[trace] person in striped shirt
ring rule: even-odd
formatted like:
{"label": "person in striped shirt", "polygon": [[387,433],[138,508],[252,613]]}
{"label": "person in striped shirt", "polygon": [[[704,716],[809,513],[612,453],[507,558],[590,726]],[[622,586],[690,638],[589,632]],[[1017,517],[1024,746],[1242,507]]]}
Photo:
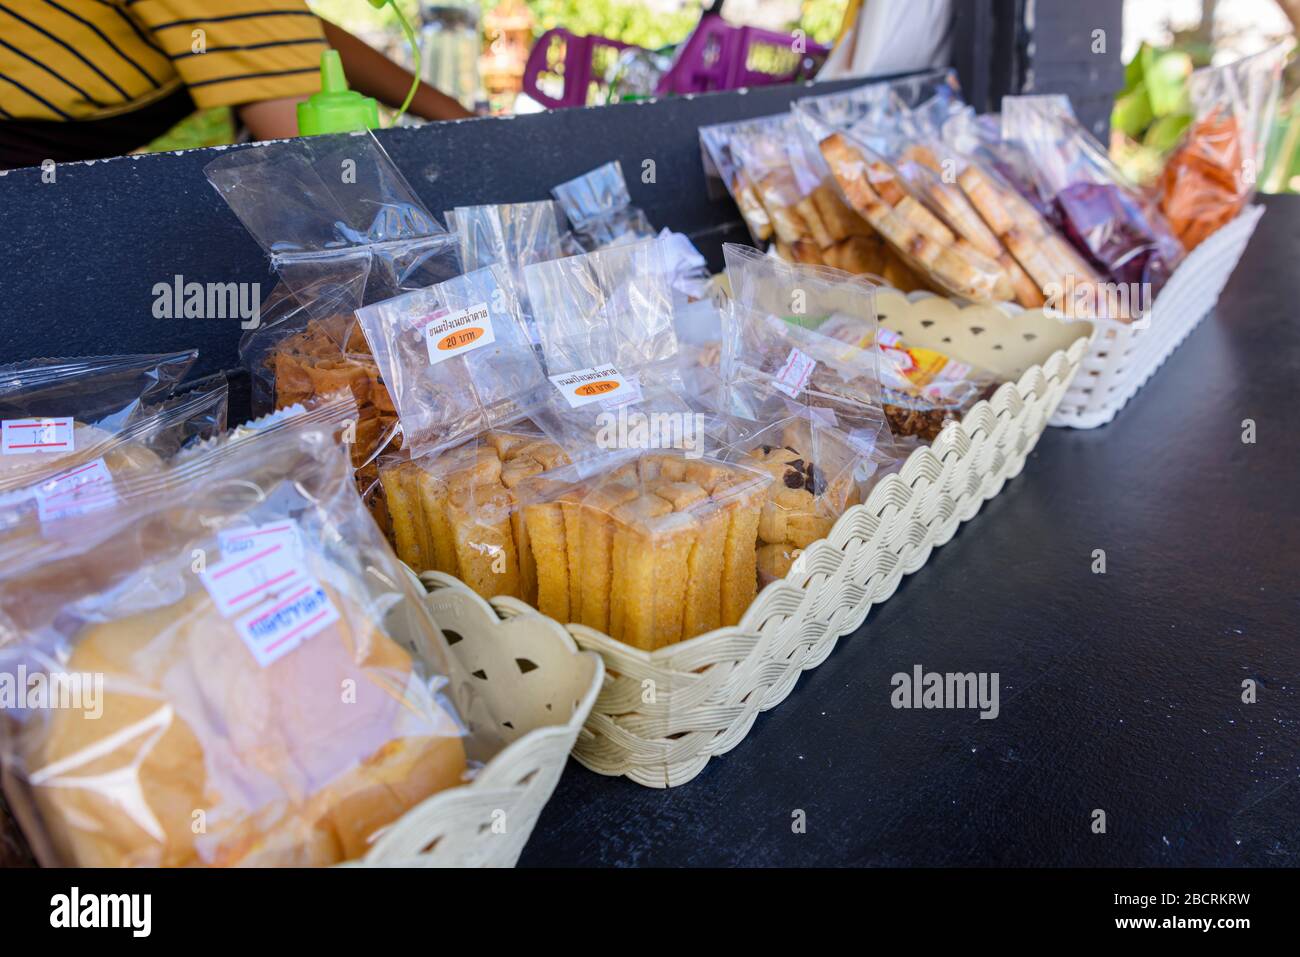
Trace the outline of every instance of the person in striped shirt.
{"label": "person in striped shirt", "polygon": [[[320,54],[328,45],[338,50],[352,88],[390,106],[399,106],[409,89],[412,74],[342,29],[313,15],[303,0],[223,0],[218,4],[195,0],[0,0],[0,169],[117,155],[142,147],[197,109],[229,106],[255,140],[296,136],[296,104],[318,90]],[[457,101],[421,82],[410,112],[431,121],[471,116]]]}

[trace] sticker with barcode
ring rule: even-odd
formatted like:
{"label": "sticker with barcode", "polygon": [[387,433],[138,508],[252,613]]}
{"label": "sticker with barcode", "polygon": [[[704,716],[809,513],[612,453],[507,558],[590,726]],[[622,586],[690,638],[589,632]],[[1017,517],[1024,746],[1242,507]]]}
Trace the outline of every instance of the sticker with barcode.
{"label": "sticker with barcode", "polygon": [[261,667],[265,667],[292,651],[306,640],[339,620],[339,614],[323,588],[316,580],[306,577],[273,602],[248,612],[235,621],[236,629]]}
{"label": "sticker with barcode", "polygon": [[254,548],[234,554],[207,568],[200,577],[220,612],[227,617],[244,611],[272,596],[284,593],[286,589],[306,578],[300,558],[291,545],[283,540],[267,543],[260,543]]}
{"label": "sticker with barcode", "polygon": [[635,384],[630,382],[611,364],[562,374],[549,376],[551,382],[564,396],[570,407],[577,408],[598,401],[606,404],[620,399],[619,404],[633,400],[639,392]]}
{"label": "sticker with barcode", "polygon": [[78,516],[114,505],[118,501],[111,475],[103,459],[99,458],[52,477],[33,487],[31,492],[36,501],[39,518],[43,522]]}
{"label": "sticker with barcode", "polygon": [[54,418],[36,418],[3,420],[0,424],[0,454],[67,453],[75,450],[73,418],[69,417]]}
{"label": "sticker with barcode", "polygon": [[478,304],[468,308],[442,314],[431,318],[424,327],[425,339],[431,364],[437,364],[445,360],[493,343],[495,339],[490,313],[487,304]]}
{"label": "sticker with barcode", "polygon": [[792,398],[797,398],[806,385],[816,365],[816,361],[796,348],[792,348],[788,357],[776,374],[772,384],[775,388]]}
{"label": "sticker with barcode", "polygon": [[297,524],[291,520],[262,525],[239,526],[218,532],[218,542],[223,560],[239,555],[246,555],[275,544],[281,544],[287,547],[290,553],[300,560],[305,556]]}

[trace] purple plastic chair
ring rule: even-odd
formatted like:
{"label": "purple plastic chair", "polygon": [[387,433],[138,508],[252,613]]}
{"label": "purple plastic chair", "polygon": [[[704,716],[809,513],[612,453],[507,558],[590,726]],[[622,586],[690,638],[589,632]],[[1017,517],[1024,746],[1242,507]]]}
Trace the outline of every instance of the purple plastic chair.
{"label": "purple plastic chair", "polygon": [[[672,67],[659,81],[656,94],[686,94],[783,83],[814,75],[829,54],[831,48],[810,42],[793,67],[777,73],[750,68],[750,52],[763,46],[792,50],[795,42],[794,36],[752,27],[736,27],[726,23],[719,15],[711,14],[703,17],[676,57]],[[593,75],[593,61],[598,50],[603,47],[621,51],[633,46],[600,36],[577,36],[562,28],[553,28],[542,35],[531,50],[523,79],[523,91],[543,105],[552,108],[586,106],[590,83],[603,81],[603,77]],[[538,77],[547,70],[547,55],[552,42],[556,37],[565,40],[565,52],[561,69],[565,84],[561,96],[555,97],[544,93],[538,86]]]}

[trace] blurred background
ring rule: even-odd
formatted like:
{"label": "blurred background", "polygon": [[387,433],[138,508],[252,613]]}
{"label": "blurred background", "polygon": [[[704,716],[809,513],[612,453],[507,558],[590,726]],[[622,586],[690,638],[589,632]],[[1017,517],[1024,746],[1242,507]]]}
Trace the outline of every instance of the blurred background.
{"label": "blurred background", "polygon": [[[768,76],[790,79],[816,76],[831,49],[857,20],[869,16],[872,0],[486,0],[455,0],[439,3],[396,0],[420,30],[424,53],[423,78],[482,114],[530,112],[557,106],[593,105],[651,96],[677,60],[687,60],[703,75],[718,58],[719,39],[704,35],[709,20],[751,29],[744,52],[746,78],[755,83]],[[1111,154],[1135,181],[1149,182],[1190,122],[1186,80],[1194,68],[1256,52],[1300,31],[1300,0],[1125,0],[1123,7],[1124,86],[1116,92],[1110,119]],[[1262,192],[1300,191],[1300,68],[1293,52],[1270,135],[1267,162],[1259,178]],[[313,9],[409,67],[413,60],[391,9],[376,10],[364,0],[308,0]],[[196,113],[149,147],[154,151],[231,143],[236,133],[228,108]],[[880,49],[927,42],[924,21],[945,5],[919,0],[907,8],[913,23],[892,23],[899,36],[874,39]],[[695,77],[676,84],[677,93],[718,87]],[[878,73],[902,65],[877,58]]]}

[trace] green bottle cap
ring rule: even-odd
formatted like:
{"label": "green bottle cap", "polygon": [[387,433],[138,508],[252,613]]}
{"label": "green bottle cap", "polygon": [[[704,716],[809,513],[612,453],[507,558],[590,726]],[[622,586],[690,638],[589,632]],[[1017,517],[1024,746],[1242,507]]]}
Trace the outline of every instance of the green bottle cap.
{"label": "green bottle cap", "polygon": [[377,129],[379,125],[377,101],[349,89],[338,52],[331,49],[322,52],[320,69],[322,90],[296,106],[299,134],[303,136]]}

